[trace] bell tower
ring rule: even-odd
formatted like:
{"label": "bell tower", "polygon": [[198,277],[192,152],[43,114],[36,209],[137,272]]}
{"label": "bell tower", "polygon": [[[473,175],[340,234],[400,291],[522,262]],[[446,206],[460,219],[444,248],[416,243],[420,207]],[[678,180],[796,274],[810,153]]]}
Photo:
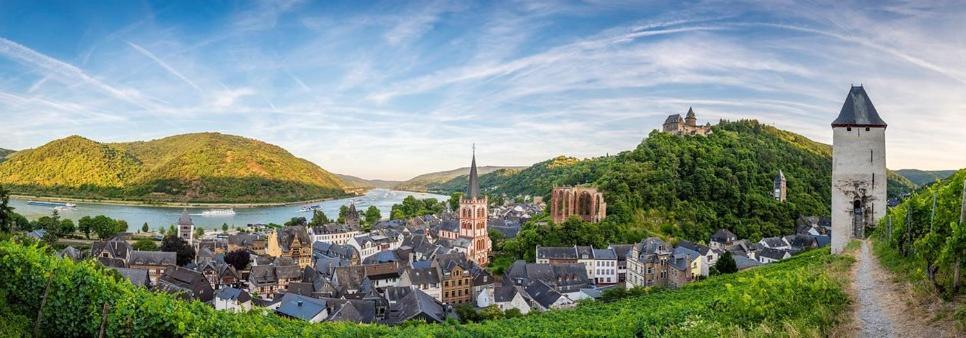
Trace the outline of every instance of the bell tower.
{"label": "bell tower", "polygon": [[492,244],[488,236],[487,222],[488,212],[487,208],[488,202],[486,196],[481,196],[475,158],[475,144],[473,150],[473,155],[470,169],[468,191],[460,200],[459,216],[460,222],[460,237],[470,240],[470,246],[467,251],[468,258],[480,265],[487,265],[488,259]]}
{"label": "bell tower", "polygon": [[831,253],[840,253],[851,238],[864,238],[867,228],[874,227],[881,218],[885,216],[887,205],[886,184],[885,132],[887,125],[880,117],[863,87],[852,86],[838,117],[832,122],[833,136],[833,152],[831,198],[832,231],[831,238]]}

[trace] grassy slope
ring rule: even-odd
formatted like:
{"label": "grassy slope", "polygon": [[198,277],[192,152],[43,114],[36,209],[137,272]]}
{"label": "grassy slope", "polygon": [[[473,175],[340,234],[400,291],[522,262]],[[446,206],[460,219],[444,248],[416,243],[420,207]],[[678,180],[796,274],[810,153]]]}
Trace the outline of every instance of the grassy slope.
{"label": "grassy slope", "polygon": [[901,169],[894,172],[906,178],[916,185],[919,186],[927,185],[946,178],[956,173],[956,170],[934,170],[930,171],[926,170],[910,169]]}
{"label": "grassy slope", "polygon": [[[428,191],[431,185],[444,183],[461,176],[467,176],[469,172],[469,167],[465,167],[446,171],[436,172],[420,175],[406,181],[402,182],[395,186],[395,189],[411,191]],[[501,169],[522,169],[526,167],[501,166],[480,166],[478,169],[478,174],[483,175],[494,172]]]}
{"label": "grassy slope", "polygon": [[339,178],[308,161],[293,156],[282,148],[252,139],[215,133],[200,133],[174,136],[146,142],[116,143],[111,144],[99,143],[77,136],[56,140],[38,148],[17,152],[0,166],[0,183],[11,185],[12,191],[20,193],[78,197],[168,201],[215,202],[260,202],[301,200],[337,196],[343,194],[343,183]]}
{"label": "grassy slope", "polygon": [[113,303],[107,329],[108,336],[239,336],[252,337],[275,336],[548,336],[556,335],[577,336],[687,336],[710,337],[746,334],[754,336],[776,336],[789,335],[822,336],[830,330],[848,302],[841,280],[835,276],[847,270],[852,261],[848,256],[831,257],[826,250],[811,251],[786,261],[690,284],[680,290],[660,290],[610,303],[591,302],[572,310],[533,314],[520,318],[462,325],[455,324],[437,325],[417,324],[394,327],[340,323],[311,324],[256,312],[237,314],[215,311],[210,306],[195,302],[184,302],[168,295],[153,293],[132,286],[126,280],[110,277],[93,261],[75,262],[42,253],[42,248],[28,247],[0,240],[0,294],[6,294],[8,306],[23,315],[36,314],[50,272],[56,270],[50,283],[53,302],[48,302],[45,312],[58,314],[44,316],[41,329],[60,336],[93,336],[99,326],[101,303]]}

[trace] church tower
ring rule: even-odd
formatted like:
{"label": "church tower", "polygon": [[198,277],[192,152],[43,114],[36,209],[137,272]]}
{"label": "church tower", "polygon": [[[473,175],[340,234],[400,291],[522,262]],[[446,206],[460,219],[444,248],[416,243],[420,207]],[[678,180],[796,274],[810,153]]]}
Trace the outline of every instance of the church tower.
{"label": "church tower", "polygon": [[696,115],[693,111],[692,106],[691,108],[690,106],[685,118],[686,124],[686,125],[690,127],[696,127]]}
{"label": "church tower", "polygon": [[467,251],[467,257],[480,265],[486,265],[491,248],[491,242],[488,236],[487,223],[488,212],[487,208],[488,202],[486,197],[480,194],[479,182],[475,157],[475,145],[474,147],[473,154],[469,176],[468,192],[460,199],[459,217],[460,221],[460,237],[470,240],[470,246]]}
{"label": "church tower", "polygon": [[192,244],[193,240],[194,226],[191,218],[188,214],[186,209],[184,209],[182,214],[179,219],[178,224],[178,237],[186,241],[187,243]]}
{"label": "church tower", "polygon": [[778,175],[775,177],[773,185],[773,197],[778,201],[784,203],[786,200],[787,195],[786,192],[787,185],[786,179],[782,171],[780,169]]}
{"label": "church tower", "polygon": [[832,226],[831,249],[832,253],[840,253],[851,238],[864,238],[866,228],[875,226],[879,219],[885,216],[887,205],[886,187],[887,183],[886,171],[885,132],[887,125],[880,117],[862,86],[852,86],[838,117],[832,122],[833,136],[833,153],[831,199]]}

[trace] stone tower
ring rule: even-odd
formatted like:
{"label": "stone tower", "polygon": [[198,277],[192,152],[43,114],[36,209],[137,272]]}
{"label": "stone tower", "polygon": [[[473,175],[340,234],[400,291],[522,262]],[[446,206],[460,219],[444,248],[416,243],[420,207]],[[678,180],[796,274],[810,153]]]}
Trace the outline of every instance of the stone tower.
{"label": "stone tower", "polygon": [[186,209],[184,209],[182,214],[179,219],[178,224],[178,236],[189,244],[193,244],[193,238],[194,226],[191,218],[188,214]]}
{"label": "stone tower", "polygon": [[831,253],[840,253],[851,238],[864,238],[866,227],[874,227],[878,220],[886,215],[887,197],[886,191],[887,181],[886,173],[885,132],[887,125],[880,117],[862,86],[852,86],[838,117],[832,122],[833,136],[833,156],[831,198],[832,229],[831,240]]}
{"label": "stone tower", "polygon": [[487,208],[488,204],[486,196],[481,196],[475,158],[475,145],[473,154],[469,176],[469,182],[467,194],[461,197],[459,210],[460,230],[460,237],[464,238],[470,241],[470,246],[467,251],[467,257],[480,265],[486,265],[491,248],[491,242],[488,236],[487,222],[488,212]]}
{"label": "stone tower", "polygon": [[782,171],[780,169],[778,175],[775,177],[773,185],[773,197],[778,201],[784,203],[786,200],[786,191],[787,185],[786,179]]}

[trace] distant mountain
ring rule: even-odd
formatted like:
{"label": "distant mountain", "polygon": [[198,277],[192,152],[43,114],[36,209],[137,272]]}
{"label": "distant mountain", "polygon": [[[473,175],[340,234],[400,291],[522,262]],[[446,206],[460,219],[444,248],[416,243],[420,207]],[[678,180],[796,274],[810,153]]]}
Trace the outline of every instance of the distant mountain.
{"label": "distant mountain", "polygon": [[[446,171],[436,172],[420,175],[398,184],[394,188],[400,190],[424,192],[429,191],[439,190],[442,185],[461,176],[467,177],[469,172],[469,167],[465,167]],[[520,170],[528,167],[523,166],[478,166],[477,170],[479,175],[485,175],[502,169],[515,170]]]}
{"label": "distant mountain", "polygon": [[958,172],[955,170],[935,170],[931,171],[914,169],[901,169],[896,171],[896,173],[906,178],[918,186],[927,185],[947,178]]}
{"label": "distant mountain", "polygon": [[37,148],[16,152],[0,165],[0,183],[15,193],[36,195],[104,199],[134,200],[152,202],[205,202],[228,203],[281,202],[325,198],[345,195],[345,185],[339,178],[309,161],[295,157],[283,148],[253,139],[216,133],[197,133],[173,136],[145,142],[115,143],[100,143],[78,136],[56,140]]}
{"label": "distant mountain", "polygon": [[373,179],[371,180],[343,174],[334,174],[338,177],[345,183],[346,188],[363,189],[381,188],[386,189],[392,189],[402,181],[397,181]]}

